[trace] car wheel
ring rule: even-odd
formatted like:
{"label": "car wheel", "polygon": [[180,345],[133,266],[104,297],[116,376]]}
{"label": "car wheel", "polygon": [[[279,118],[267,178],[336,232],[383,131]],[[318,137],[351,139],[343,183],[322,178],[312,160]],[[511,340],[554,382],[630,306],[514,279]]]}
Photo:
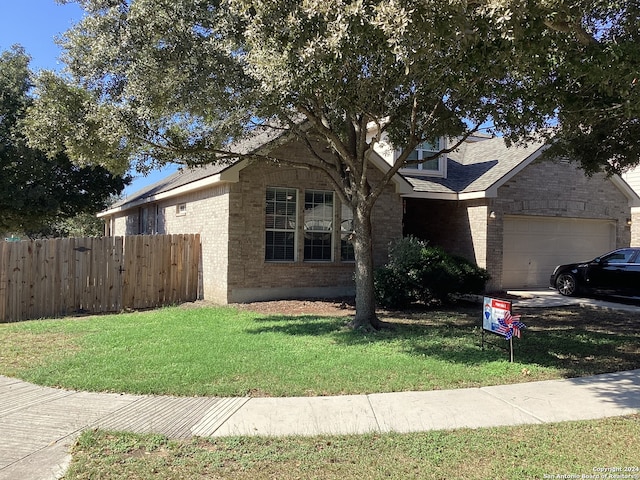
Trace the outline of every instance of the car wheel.
{"label": "car wheel", "polygon": [[573,274],[569,273],[564,273],[559,275],[556,281],[556,286],[559,292],[560,293],[565,296],[572,296],[576,294],[578,290],[576,278]]}

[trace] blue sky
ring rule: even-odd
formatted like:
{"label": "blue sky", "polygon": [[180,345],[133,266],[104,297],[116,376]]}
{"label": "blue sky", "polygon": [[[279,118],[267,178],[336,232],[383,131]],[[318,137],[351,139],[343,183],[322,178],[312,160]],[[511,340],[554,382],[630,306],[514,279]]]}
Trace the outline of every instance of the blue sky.
{"label": "blue sky", "polygon": [[[60,5],[53,0],[0,0],[0,51],[8,50],[13,44],[20,44],[32,58],[31,69],[36,72],[43,69],[59,71],[64,67],[59,59],[61,52],[54,39],[62,34],[83,17],[83,10],[76,3]],[[161,171],[153,172],[146,177],[137,177],[131,185],[125,190],[125,194],[130,194],[146,185],[154,182],[174,171],[176,167],[172,166]]]}

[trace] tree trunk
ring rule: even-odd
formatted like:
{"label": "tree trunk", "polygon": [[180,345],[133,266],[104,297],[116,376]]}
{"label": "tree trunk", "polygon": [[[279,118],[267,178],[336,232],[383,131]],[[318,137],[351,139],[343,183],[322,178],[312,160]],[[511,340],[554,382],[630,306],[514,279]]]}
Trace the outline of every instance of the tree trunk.
{"label": "tree trunk", "polygon": [[353,241],[355,258],[356,312],[352,324],[355,329],[381,329],[382,323],[377,319],[374,289],[374,273],[372,240],[371,209],[358,205],[354,210],[354,237]]}

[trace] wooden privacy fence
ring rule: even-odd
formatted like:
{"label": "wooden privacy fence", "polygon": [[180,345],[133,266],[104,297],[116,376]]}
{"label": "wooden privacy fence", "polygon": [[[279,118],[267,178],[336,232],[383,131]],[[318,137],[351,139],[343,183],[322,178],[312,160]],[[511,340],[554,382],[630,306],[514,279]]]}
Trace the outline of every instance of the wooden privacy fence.
{"label": "wooden privacy fence", "polygon": [[181,235],[159,235],[93,238],[71,238],[10,242],[0,242],[0,322],[10,322],[37,318],[54,317],[80,313],[100,313],[162,306],[197,299],[199,289],[200,239],[198,234]]}

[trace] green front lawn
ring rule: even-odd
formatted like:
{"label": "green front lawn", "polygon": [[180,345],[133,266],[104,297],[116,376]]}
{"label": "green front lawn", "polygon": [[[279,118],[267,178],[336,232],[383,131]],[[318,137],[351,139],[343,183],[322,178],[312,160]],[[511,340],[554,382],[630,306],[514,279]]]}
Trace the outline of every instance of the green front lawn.
{"label": "green front lawn", "polygon": [[[494,345],[481,349],[481,305],[462,305],[457,308],[384,315],[395,329],[367,335],[346,328],[347,318],[336,317],[264,315],[231,308],[172,308],[127,314],[37,321],[0,325],[0,374],[22,378],[36,383],[84,390],[185,395],[314,395],[456,388],[579,376],[640,368],[640,321],[626,313],[584,309],[524,309],[519,312],[528,327],[515,343],[516,363],[508,363],[507,343],[500,337],[488,337]],[[608,475],[596,468],[629,468],[626,474],[639,476],[640,416],[636,416],[580,422],[424,433],[318,437],[194,439],[190,441],[172,441],[161,436],[88,430],[82,434],[73,451],[73,459],[65,479],[97,478],[112,479],[285,479],[467,479],[580,478],[584,475]]]}
{"label": "green front lawn", "polygon": [[471,387],[569,377],[640,368],[640,323],[624,313],[584,309],[522,310],[523,320],[528,326],[521,339],[514,339],[516,363],[508,363],[507,342],[500,337],[490,336],[493,345],[481,350],[481,305],[462,305],[456,308],[386,315],[385,320],[395,325],[396,329],[368,334],[346,328],[347,318],[331,317],[265,315],[237,309],[208,307],[196,308],[175,307],[146,312],[26,322],[0,325],[0,374],[17,377],[39,384],[82,390],[183,395],[254,396],[290,396],[348,394]]}

